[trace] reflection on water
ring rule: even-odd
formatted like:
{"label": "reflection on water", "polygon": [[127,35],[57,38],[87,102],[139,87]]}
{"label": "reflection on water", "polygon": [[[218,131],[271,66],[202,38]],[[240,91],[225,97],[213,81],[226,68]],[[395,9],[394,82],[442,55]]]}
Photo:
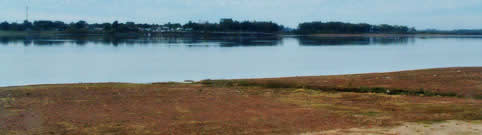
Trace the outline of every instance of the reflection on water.
{"label": "reflection on water", "polygon": [[[176,36],[164,37],[122,38],[118,38],[98,36],[73,37],[65,36],[51,36],[49,37],[0,37],[0,45],[16,44],[21,43],[26,46],[32,45],[37,46],[57,46],[67,44],[72,44],[80,46],[90,44],[98,44],[115,46],[130,45],[145,45],[149,44],[174,46],[175,45],[180,45],[188,47],[210,47],[214,46],[223,47],[243,47],[266,46],[275,46],[282,45],[285,37],[275,36],[207,36]],[[443,38],[460,39],[470,38],[475,39],[481,39],[482,37],[478,36],[458,37],[426,37],[402,36],[380,37],[321,37],[300,36],[296,37],[289,37],[296,39],[300,46],[324,46],[357,45],[401,45],[414,44],[418,38],[419,40],[434,39],[439,39]]]}
{"label": "reflection on water", "polygon": [[96,82],[125,82],[142,83],[210,79],[265,78],[276,77],[325,75],[381,72],[444,67],[475,66],[482,66],[482,38],[470,37],[364,37],[326,37],[316,38],[312,37],[238,36],[222,36],[208,37],[202,36],[176,37],[134,38],[116,38],[96,36],[80,37],[60,37],[0,37],[0,86],[10,86],[17,85],[63,83]]}
{"label": "reflection on water", "polygon": [[[214,37],[192,36],[151,37],[137,38],[118,38],[98,36],[75,37],[61,36],[52,36],[50,37],[0,37],[0,45],[16,44],[20,42],[27,46],[31,45],[40,46],[52,46],[68,44],[72,44],[81,46],[88,44],[99,44],[116,46],[125,45],[144,45],[148,44],[179,45],[183,45],[187,47],[208,47],[212,46],[227,47],[239,47],[262,46],[275,46],[282,45],[283,37],[277,36],[218,36]],[[477,36],[473,37],[422,37],[404,36],[396,37],[398,36],[388,37],[320,37],[300,36],[298,37],[293,37],[298,41],[300,46],[328,46],[351,45],[402,45],[413,44],[418,39],[449,38],[482,38]]]}
{"label": "reflection on water", "polygon": [[283,37],[275,36],[219,36],[213,37],[191,36],[187,36],[183,37],[179,36],[161,37],[153,37],[131,38],[120,38],[97,36],[76,37],[58,36],[53,36],[49,37],[0,37],[0,45],[16,44],[23,41],[23,45],[27,46],[31,45],[40,46],[51,46],[69,44],[81,45],[92,44],[99,44],[116,46],[123,45],[139,45],[154,44],[177,45],[184,45],[188,47],[197,47],[218,46],[222,47],[253,46],[273,46],[280,45]]}
{"label": "reflection on water", "polygon": [[303,37],[299,37],[299,39],[300,45],[307,46],[320,46],[341,45],[372,45],[376,44],[389,45],[397,44],[395,45],[402,45],[411,43],[415,42],[415,41],[414,37],[311,37],[301,36]]}

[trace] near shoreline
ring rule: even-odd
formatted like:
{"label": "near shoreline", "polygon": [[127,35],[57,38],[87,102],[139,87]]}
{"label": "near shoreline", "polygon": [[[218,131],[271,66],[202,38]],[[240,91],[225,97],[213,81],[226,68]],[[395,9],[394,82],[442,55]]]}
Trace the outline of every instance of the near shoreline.
{"label": "near shoreline", "polygon": [[[442,94],[448,94],[448,96],[473,97],[482,98],[482,67],[454,67],[450,68],[441,68],[423,69],[376,73],[347,74],[343,75],[304,76],[272,78],[255,78],[220,80],[204,80],[197,82],[189,80],[186,82],[164,82],[142,83],[101,82],[54,84],[39,84],[12,86],[6,86],[0,87],[2,89],[28,87],[54,86],[57,85],[73,85],[88,84],[92,85],[110,83],[114,84],[118,83],[123,84],[156,84],[169,83],[192,84],[226,85],[249,86],[253,86],[273,88],[303,88],[318,89],[328,91],[357,92],[365,93],[369,92],[380,93],[386,93],[387,90],[392,90],[392,95],[395,90],[422,92],[424,91]],[[365,89],[370,89],[370,91],[362,91]],[[413,93],[416,94],[425,94],[423,93]],[[435,96],[444,96],[442,95],[432,95]],[[381,92],[376,91],[378,88]]]}

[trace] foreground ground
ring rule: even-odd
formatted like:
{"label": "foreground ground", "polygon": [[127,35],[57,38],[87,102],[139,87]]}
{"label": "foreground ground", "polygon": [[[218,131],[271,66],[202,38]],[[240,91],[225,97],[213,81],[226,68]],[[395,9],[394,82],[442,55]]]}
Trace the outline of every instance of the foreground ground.
{"label": "foreground ground", "polygon": [[451,120],[453,121],[448,121],[433,123],[405,123],[402,125],[394,127],[389,127],[367,128],[362,128],[342,129],[325,131],[312,133],[306,133],[302,135],[318,135],[316,134],[324,135],[328,134],[343,135],[358,135],[362,134],[379,135],[415,135],[419,134],[426,135],[480,135],[482,131],[482,125],[481,121],[470,121],[472,122],[457,121]]}
{"label": "foreground ground", "polygon": [[482,91],[482,68],[447,68],[413,71],[372,74],[271,79],[203,81],[191,84],[167,83],[145,84],[106,83],[96,84],[79,84],[45,85],[0,88],[0,134],[111,134],[118,135],[137,134],[141,135],[156,134],[348,134],[352,133],[377,134],[481,134],[482,102],[479,98]]}

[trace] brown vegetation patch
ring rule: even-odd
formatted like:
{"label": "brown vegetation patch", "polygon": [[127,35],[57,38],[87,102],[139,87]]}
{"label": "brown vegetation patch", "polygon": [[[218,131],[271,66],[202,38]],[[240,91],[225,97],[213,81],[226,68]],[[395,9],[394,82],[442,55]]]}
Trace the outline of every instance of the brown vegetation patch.
{"label": "brown vegetation patch", "polygon": [[[79,84],[77,85],[62,85],[9,88],[0,92],[3,98],[8,96],[16,99],[10,103],[4,102],[9,107],[3,106],[2,111],[17,113],[0,117],[2,124],[0,128],[11,133],[28,134],[32,133],[51,134],[88,134],[92,133],[107,134],[265,134],[269,133],[284,134],[308,131],[308,129],[327,129],[352,127],[348,119],[326,111],[308,109],[289,104],[285,104],[262,96],[245,96],[234,89],[209,87],[192,84],[155,84],[151,85],[133,84]],[[334,124],[328,124],[334,121],[348,121]],[[318,114],[307,116],[310,112]]]}
{"label": "brown vegetation patch", "polygon": [[454,95],[471,98],[482,98],[482,68],[478,67],[469,67],[467,68],[448,68],[436,69],[420,70],[396,72],[384,73],[360,74],[347,75],[327,76],[295,77],[262,79],[234,80],[232,81],[241,81],[245,84],[254,85],[260,85],[268,87],[282,87],[287,88],[289,87],[319,89],[325,90],[332,89],[340,91],[346,90],[355,91],[360,91],[360,89],[383,89],[383,91],[390,90],[412,91],[416,93],[420,92],[428,94]]}

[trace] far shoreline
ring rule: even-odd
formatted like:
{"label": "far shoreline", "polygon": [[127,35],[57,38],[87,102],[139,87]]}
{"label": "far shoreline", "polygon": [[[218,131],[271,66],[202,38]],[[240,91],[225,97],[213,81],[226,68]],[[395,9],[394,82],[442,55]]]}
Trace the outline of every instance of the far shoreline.
{"label": "far shoreline", "polygon": [[292,37],[347,37],[402,37],[430,37],[451,38],[455,38],[459,37],[463,38],[468,37],[478,38],[482,38],[482,35],[464,34],[426,34],[422,33],[406,34],[377,33],[357,34],[341,34],[335,33],[331,34],[327,33],[317,34],[305,34],[283,33],[270,33],[248,32],[161,32],[139,33],[73,33],[54,31],[31,31],[27,32],[9,31],[0,31],[0,37],[38,36],[40,37],[45,36],[98,36],[117,37],[121,38],[124,37],[152,37],[175,36],[269,36]]}

